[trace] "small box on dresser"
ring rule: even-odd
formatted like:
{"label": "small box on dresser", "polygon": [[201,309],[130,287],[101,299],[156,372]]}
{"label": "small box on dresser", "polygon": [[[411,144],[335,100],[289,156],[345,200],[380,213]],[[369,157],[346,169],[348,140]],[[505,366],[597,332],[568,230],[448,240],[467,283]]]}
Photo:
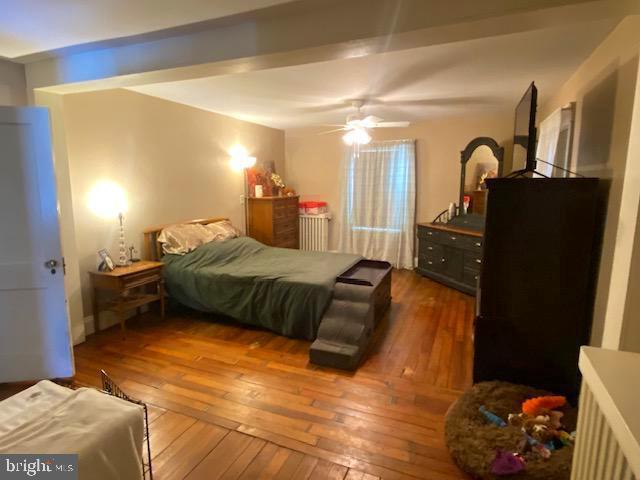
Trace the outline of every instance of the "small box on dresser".
{"label": "small box on dresser", "polygon": [[298,196],[287,196],[285,197],[263,197],[259,198],[253,197],[248,197],[247,220],[247,235],[269,246],[299,249],[299,227]]}

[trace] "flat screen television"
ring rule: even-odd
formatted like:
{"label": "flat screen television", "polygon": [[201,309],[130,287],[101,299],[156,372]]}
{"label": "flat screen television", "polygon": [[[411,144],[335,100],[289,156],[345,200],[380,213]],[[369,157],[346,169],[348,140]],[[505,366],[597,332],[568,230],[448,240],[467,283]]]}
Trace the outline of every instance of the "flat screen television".
{"label": "flat screen television", "polygon": [[533,81],[517,105],[515,112],[515,121],[513,145],[512,168],[512,172],[519,171],[534,171],[536,167],[536,129],[535,125],[537,102],[537,89]]}

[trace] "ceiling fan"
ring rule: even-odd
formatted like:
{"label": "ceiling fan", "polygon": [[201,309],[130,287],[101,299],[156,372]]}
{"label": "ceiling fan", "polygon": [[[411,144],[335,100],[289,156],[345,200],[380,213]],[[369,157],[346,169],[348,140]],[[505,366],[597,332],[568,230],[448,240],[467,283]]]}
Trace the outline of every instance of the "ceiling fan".
{"label": "ceiling fan", "polygon": [[371,141],[371,137],[369,133],[369,129],[380,128],[400,128],[409,126],[410,122],[406,121],[390,122],[386,122],[381,118],[371,115],[364,115],[361,111],[364,104],[364,100],[351,100],[351,106],[356,109],[356,113],[347,116],[345,124],[337,125],[341,128],[322,133],[330,133],[338,131],[346,131],[345,135],[342,137],[344,142],[348,145],[358,145],[367,144]]}

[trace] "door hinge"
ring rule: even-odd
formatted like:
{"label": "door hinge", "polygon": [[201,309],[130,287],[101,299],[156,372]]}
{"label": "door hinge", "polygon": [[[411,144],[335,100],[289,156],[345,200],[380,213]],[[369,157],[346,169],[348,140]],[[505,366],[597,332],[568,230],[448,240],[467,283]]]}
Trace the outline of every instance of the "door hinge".
{"label": "door hinge", "polygon": [[65,258],[63,255],[62,259],[63,275],[66,275],[66,265]]}

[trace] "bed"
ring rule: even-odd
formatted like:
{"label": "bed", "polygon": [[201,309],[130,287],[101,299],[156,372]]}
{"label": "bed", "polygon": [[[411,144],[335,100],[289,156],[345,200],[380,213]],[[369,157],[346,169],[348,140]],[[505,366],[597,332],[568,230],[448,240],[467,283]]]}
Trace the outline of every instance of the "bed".
{"label": "bed", "polygon": [[[331,338],[330,355],[316,357],[317,362],[345,368],[353,368],[361,356],[376,321],[384,312],[390,301],[390,266],[382,261],[388,273],[383,286],[384,294],[373,295],[373,285],[369,282],[359,283],[350,278],[338,286],[338,278],[349,271],[351,278],[363,260],[360,255],[304,251],[266,246],[249,237],[239,237],[219,242],[215,241],[206,243],[183,255],[164,254],[158,239],[165,225],[145,230],[145,257],[151,260],[162,260],[165,264],[164,272],[166,289],[172,299],[195,310],[225,315],[243,323],[263,327],[285,336],[318,341],[319,332],[325,331]],[[354,351],[346,351],[336,340],[347,332],[344,327],[348,323],[356,326],[349,333],[350,341],[358,344]],[[227,219],[217,217],[183,222],[189,224],[209,225]],[[336,355],[349,358],[349,362],[331,362]],[[350,301],[358,303],[362,308],[344,308]],[[320,327],[328,318],[332,319],[330,329]],[[349,318],[344,318],[345,312],[349,312]]]}

